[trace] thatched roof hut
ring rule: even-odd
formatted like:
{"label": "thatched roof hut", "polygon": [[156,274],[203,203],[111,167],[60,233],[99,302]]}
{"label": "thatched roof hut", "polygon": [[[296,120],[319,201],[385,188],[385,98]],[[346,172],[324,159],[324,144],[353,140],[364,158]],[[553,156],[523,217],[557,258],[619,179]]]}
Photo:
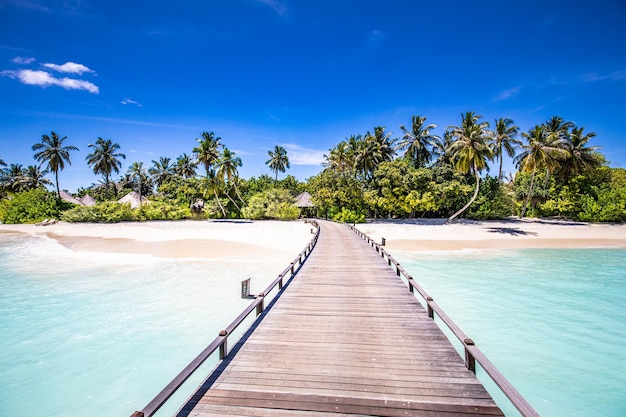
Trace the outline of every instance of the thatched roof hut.
{"label": "thatched roof hut", "polygon": [[61,199],[67,202],[78,205],[82,206],[83,204],[81,201],[65,191],[60,191],[60,195]]}
{"label": "thatched roof hut", "polygon": [[315,207],[311,200],[311,195],[307,192],[303,192],[296,197],[296,200],[295,205],[300,208],[313,207]]}
{"label": "thatched roof hut", "polygon": [[149,200],[143,196],[141,196],[141,203],[140,200],[139,195],[137,192],[133,191],[128,194],[122,198],[118,200],[118,203],[124,204],[125,203],[130,203],[132,209],[138,208],[142,204],[150,204]]}
{"label": "thatched roof hut", "polygon": [[82,205],[90,207],[96,205],[96,201],[89,195],[87,194],[82,197],[78,200],[82,203]]}

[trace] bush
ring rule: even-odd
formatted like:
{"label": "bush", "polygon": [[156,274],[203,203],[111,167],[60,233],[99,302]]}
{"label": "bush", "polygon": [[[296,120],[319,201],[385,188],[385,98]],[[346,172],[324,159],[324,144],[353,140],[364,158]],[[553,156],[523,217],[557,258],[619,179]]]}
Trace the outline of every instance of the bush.
{"label": "bush", "polygon": [[121,204],[113,202],[104,202],[91,207],[85,207],[81,206],[75,207],[62,213],[61,219],[70,222],[84,222],[107,223],[113,223],[125,221],[167,220],[179,220],[193,217],[189,208],[183,207],[162,202],[154,202],[150,204],[146,204],[135,210],[131,209],[130,204]]}
{"label": "bush", "polygon": [[300,209],[294,205],[294,199],[288,190],[275,188],[258,193],[252,196],[247,207],[242,210],[242,215],[248,219],[267,219],[290,220],[297,219],[300,215]]}
{"label": "bush", "polygon": [[343,207],[340,211],[332,210],[330,214],[332,219],[337,222],[354,223],[365,223],[365,215],[356,212],[356,211]]}
{"label": "bush", "polygon": [[56,194],[43,189],[36,189],[28,191],[16,193],[12,198],[0,201],[0,221],[6,224],[33,223],[39,222],[45,219],[59,218],[60,210],[69,206],[71,204],[56,200],[58,199]]}

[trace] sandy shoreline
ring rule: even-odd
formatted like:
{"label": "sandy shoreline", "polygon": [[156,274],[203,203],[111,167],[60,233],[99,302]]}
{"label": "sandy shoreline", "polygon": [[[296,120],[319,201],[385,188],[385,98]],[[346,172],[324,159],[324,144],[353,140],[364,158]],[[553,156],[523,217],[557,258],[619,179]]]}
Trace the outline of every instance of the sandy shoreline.
{"label": "sandy shoreline", "polygon": [[45,236],[58,242],[67,248],[79,252],[89,251],[94,252],[146,254],[164,258],[232,258],[261,259],[277,257],[283,259],[290,259],[296,256],[306,245],[312,237],[310,233],[311,226],[301,221],[286,222],[272,221],[261,221],[253,222],[242,220],[240,221],[173,221],[151,222],[128,222],[109,224],[77,223],[60,223],[47,226],[23,225],[0,225],[0,234],[11,233]]}
{"label": "sandy shoreline", "polygon": [[[24,225],[0,225],[0,234],[15,233],[46,236],[75,251],[148,254],[165,258],[223,258],[264,259],[274,257],[290,259],[300,252],[311,238],[311,226],[303,222],[255,221],[236,220],[232,221],[187,221],[133,222],[109,224],[74,223],[62,223],[46,226]],[[613,247],[626,248],[626,224],[598,224],[530,219],[480,222],[463,220],[453,224],[446,224],[442,219],[379,220],[355,226],[378,242],[385,237],[387,250],[431,251],[474,249],[557,248],[580,248]]]}
{"label": "sandy shoreline", "polygon": [[476,249],[555,248],[602,248],[607,247],[626,248],[626,224],[601,224],[531,219],[498,221],[468,221],[464,220],[451,224],[447,224],[441,219],[418,219],[417,220],[379,221],[355,225],[379,243],[384,236],[388,250],[429,251]]}

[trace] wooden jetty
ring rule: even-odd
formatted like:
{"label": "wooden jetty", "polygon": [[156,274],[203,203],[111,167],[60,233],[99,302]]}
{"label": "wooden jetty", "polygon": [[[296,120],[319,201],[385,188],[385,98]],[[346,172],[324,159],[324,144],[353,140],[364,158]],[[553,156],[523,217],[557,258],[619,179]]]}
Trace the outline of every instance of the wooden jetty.
{"label": "wooden jetty", "polygon": [[[432,319],[434,311],[449,320],[429,296],[426,310],[411,292],[418,287],[409,275],[410,292],[398,276],[403,270],[380,246],[346,226],[330,222],[321,222],[321,228],[315,249],[303,252],[309,258],[303,263],[301,253],[299,271],[268,309],[256,311],[261,315],[253,329],[228,353],[223,341],[214,342],[213,351],[219,346],[223,360],[209,377],[180,409],[177,416],[355,416],[502,416],[502,412],[472,371],[477,359],[491,376],[491,365],[467,338],[462,339],[466,349],[466,357],[462,358]],[[496,381],[525,416],[536,416],[534,411],[496,370]],[[289,270],[293,275],[296,263],[292,263]],[[219,337],[226,337],[230,330],[225,330]],[[133,416],[144,416],[143,410]]]}

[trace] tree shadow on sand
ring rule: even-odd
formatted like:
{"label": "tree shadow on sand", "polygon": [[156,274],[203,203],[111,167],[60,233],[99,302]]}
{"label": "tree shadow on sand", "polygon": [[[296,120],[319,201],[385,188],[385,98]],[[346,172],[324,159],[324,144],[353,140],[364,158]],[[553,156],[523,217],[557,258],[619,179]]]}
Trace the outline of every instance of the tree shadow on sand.
{"label": "tree shadow on sand", "polygon": [[485,229],[489,232],[493,233],[497,233],[508,234],[516,236],[525,235],[537,235],[537,233],[535,232],[530,232],[522,230],[518,228],[506,227],[492,227]]}

